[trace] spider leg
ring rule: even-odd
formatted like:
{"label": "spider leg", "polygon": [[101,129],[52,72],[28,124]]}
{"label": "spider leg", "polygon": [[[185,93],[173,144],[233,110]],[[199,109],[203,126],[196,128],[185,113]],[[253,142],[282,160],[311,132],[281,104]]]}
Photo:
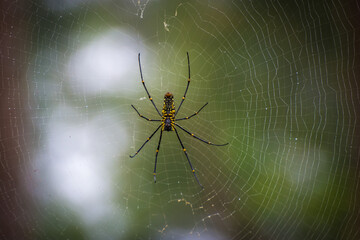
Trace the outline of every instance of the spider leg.
{"label": "spider leg", "polygon": [[159,140],[156,152],[155,161],[155,165],[153,174],[154,176],[154,183],[156,183],[156,172],[157,162],[157,158],[159,151],[162,137],[163,129],[161,129]]}
{"label": "spider leg", "polygon": [[177,119],[175,120],[177,121],[181,120],[185,120],[189,119],[194,116],[198,114],[208,103],[207,103],[201,107],[198,111],[188,117]]}
{"label": "spider leg", "polygon": [[228,144],[229,143],[221,144],[215,144],[208,141],[206,141],[202,139],[201,138],[196,136],[192,133],[180,126],[179,124],[175,123],[173,123],[177,126],[191,136],[201,141],[210,145],[219,146],[224,146]]}
{"label": "spider leg", "polygon": [[200,183],[195,172],[194,168],[193,168],[190,160],[187,153],[185,148],[176,129],[174,126],[174,128],[175,132],[180,143],[185,155],[192,170],[192,172],[196,180],[202,189],[203,188],[204,188]]}
{"label": "spider leg", "polygon": [[132,105],[131,105],[135,111],[136,111],[139,116],[147,120],[148,121],[162,121],[160,120],[156,120],[150,119],[140,114],[136,108]]}
{"label": "spider leg", "polygon": [[179,111],[183,102],[184,102],[186,95],[187,92],[189,87],[190,81],[190,66],[189,55],[187,51],[188,68],[188,80],[186,89],[183,97],[182,98],[181,102],[179,106],[174,115],[176,116],[176,115]]}
{"label": "spider leg", "polygon": [[136,156],[148,141],[150,141],[150,140],[153,136],[160,128],[163,124],[160,124],[157,128],[147,139],[143,144],[138,150],[139,151],[136,151],[134,155],[130,155],[130,158],[132,158]]}
{"label": "spider leg", "polygon": [[144,87],[149,99],[152,103],[159,115],[160,116],[162,116],[156,106],[145,85],[145,81],[144,83],[142,72],[140,58],[140,52],[138,55],[138,59],[140,72],[142,83]]}

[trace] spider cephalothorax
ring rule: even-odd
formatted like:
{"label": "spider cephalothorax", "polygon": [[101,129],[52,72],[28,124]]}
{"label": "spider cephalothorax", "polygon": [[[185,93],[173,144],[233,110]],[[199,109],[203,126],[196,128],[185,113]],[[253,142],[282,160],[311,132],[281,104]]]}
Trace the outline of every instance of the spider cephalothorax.
{"label": "spider cephalothorax", "polygon": [[214,144],[208,141],[203,140],[176,123],[176,121],[185,120],[189,119],[194,116],[198,114],[208,103],[202,106],[198,111],[191,115],[187,117],[176,119],[175,118],[180,109],[181,106],[185,99],[188,89],[190,82],[190,66],[189,55],[187,52],[188,68],[188,77],[187,86],[183,97],[176,111],[175,110],[173,93],[167,92],[164,96],[164,103],[163,108],[161,114],[159,111],[149,93],[145,85],[143,78],[140,60],[140,52],[138,56],[141,80],[144,88],[147,94],[149,99],[162,119],[158,120],[150,119],[140,114],[136,108],[132,105],[133,109],[137,112],[139,116],[149,121],[162,122],[151,135],[147,139],[134,155],[130,155],[131,158],[135,157],[144,146],[154,135],[161,128],[160,135],[158,145],[156,150],[155,161],[155,165],[153,174],[154,176],[154,182],[156,182],[156,176],[157,158],[160,147],[162,136],[163,131],[175,131],[176,134],[182,148],[187,159],[193,174],[196,180],[201,187],[203,187],[200,183],[198,179],[194,169],[189,158],[186,150],[181,140],[176,128],[176,126],[191,136],[201,141],[210,145],[217,146],[224,146],[229,143],[221,144]]}

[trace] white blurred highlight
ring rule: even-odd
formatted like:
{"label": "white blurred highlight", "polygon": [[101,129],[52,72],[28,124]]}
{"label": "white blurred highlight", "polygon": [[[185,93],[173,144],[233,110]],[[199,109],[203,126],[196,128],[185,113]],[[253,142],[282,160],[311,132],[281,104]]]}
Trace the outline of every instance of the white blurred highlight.
{"label": "white blurred highlight", "polygon": [[[295,186],[301,185],[301,189],[308,190],[314,183],[315,179],[319,179],[319,177],[324,177],[321,173],[328,172],[329,168],[327,164],[328,158],[326,152],[320,150],[308,149],[307,151],[300,147],[297,149],[293,149],[290,155],[289,153],[290,158],[286,158],[285,168],[286,172],[287,180]],[[325,182],[327,181],[324,179],[322,180]],[[319,174],[320,173],[320,176],[316,176]]]}
{"label": "white blurred highlight", "polygon": [[108,92],[113,93],[121,90],[122,94],[128,94],[139,82],[140,75],[138,67],[137,57],[138,53],[134,42],[135,37],[134,37],[128,32],[117,29],[111,29],[89,43],[85,46],[74,53],[70,59],[68,66],[68,71],[69,81],[72,81],[71,86],[75,92],[83,92],[86,94],[92,94]]}
{"label": "white blurred highlight", "polygon": [[112,237],[119,237],[117,230],[119,227],[124,225],[123,215],[116,200],[114,189],[121,189],[121,182],[112,182],[113,176],[118,175],[121,170],[115,167],[120,165],[118,156],[123,149],[127,147],[127,136],[125,127],[121,126],[115,116],[101,116],[84,122],[77,119],[72,119],[68,121],[60,121],[65,116],[81,116],[68,107],[60,107],[54,111],[53,117],[50,120],[48,126],[45,144],[37,160],[37,165],[40,173],[38,183],[41,187],[38,193],[39,197],[45,202],[57,200],[60,203],[73,211],[82,221],[88,228],[89,233],[92,237],[96,236],[96,232],[95,226],[115,217],[114,226],[109,225],[108,228],[113,230],[114,234]]}

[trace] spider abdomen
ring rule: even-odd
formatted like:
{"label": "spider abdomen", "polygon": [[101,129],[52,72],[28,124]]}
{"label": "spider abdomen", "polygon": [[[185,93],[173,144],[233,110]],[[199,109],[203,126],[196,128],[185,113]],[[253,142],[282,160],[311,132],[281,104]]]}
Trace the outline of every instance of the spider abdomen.
{"label": "spider abdomen", "polygon": [[169,92],[167,92],[164,97],[164,103],[162,113],[163,130],[166,131],[171,131],[173,130],[173,126],[175,109],[173,97],[173,94]]}

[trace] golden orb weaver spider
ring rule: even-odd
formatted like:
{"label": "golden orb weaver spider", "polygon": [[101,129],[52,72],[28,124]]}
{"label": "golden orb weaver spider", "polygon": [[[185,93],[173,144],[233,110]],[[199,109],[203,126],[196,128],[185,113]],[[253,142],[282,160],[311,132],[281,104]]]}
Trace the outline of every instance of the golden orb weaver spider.
{"label": "golden orb weaver spider", "polygon": [[156,184],[156,175],[157,159],[160,147],[162,136],[163,131],[175,131],[176,134],[184,153],[187,159],[193,174],[200,187],[203,188],[198,179],[194,169],[188,156],[187,151],[181,140],[176,127],[180,128],[182,130],[186,133],[195,138],[201,141],[210,145],[217,146],[224,146],[229,143],[221,144],[215,144],[204,140],[190,132],[175,122],[182,120],[187,120],[198,114],[208,103],[206,103],[196,112],[188,117],[182,118],[177,119],[175,118],[181,107],[184,101],[189,87],[190,81],[190,64],[189,55],[187,51],[188,71],[188,77],[187,86],[183,97],[177,110],[175,111],[174,101],[172,93],[168,92],[164,95],[164,103],[163,108],[161,113],[160,113],[148,91],[145,85],[142,72],[140,58],[140,52],[138,55],[138,60],[140,72],[141,80],[144,88],[147,94],[149,99],[153,105],[159,115],[163,119],[156,120],[148,118],[140,114],[138,110],[132,105],[132,107],[140,117],[145,119],[148,121],[152,121],[161,122],[161,123],[152,134],[151,134],[134,155],[130,155],[130,158],[134,158],[161,127],[160,136],[158,144],[156,151],[155,160],[155,165],[153,174],[154,176],[154,181]]}

